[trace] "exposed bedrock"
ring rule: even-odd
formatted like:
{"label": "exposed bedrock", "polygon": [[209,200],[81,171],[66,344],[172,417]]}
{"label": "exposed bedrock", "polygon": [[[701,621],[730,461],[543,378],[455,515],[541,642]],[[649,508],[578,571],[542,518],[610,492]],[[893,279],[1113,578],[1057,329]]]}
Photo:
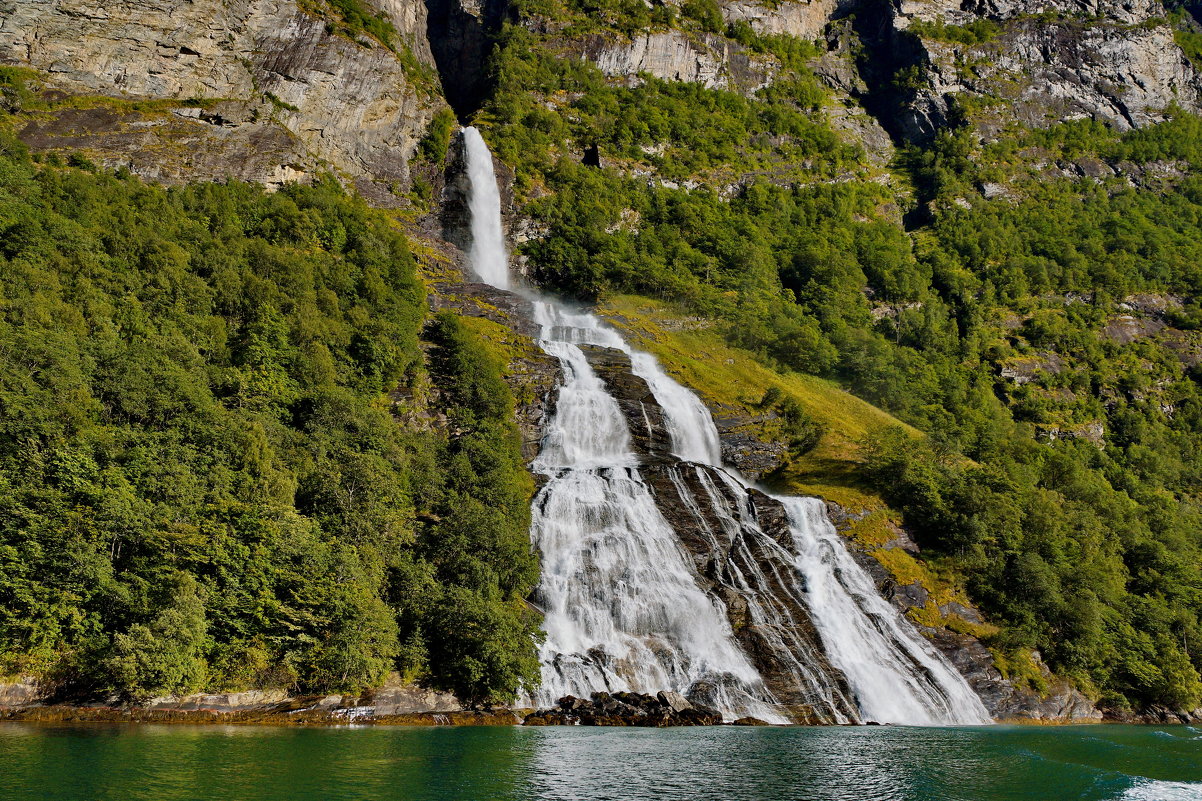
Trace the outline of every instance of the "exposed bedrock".
{"label": "exposed bedrock", "polygon": [[765,684],[797,723],[858,722],[858,707],[842,673],[830,663],[806,605],[804,582],[795,569],[790,530],[784,509],[779,503],[756,491],[746,491],[715,468],[687,463],[649,466],[643,470],[644,479],[652,486],[658,506],[675,530],[700,577],[701,586],[723,603],[736,637],[765,680]]}
{"label": "exposed bedrock", "polygon": [[665,424],[663,412],[646,381],[632,372],[630,358],[622,351],[594,345],[581,345],[581,349],[596,373],[603,380],[621,409],[629,425],[635,451],[645,463],[674,463],[671,439]]}
{"label": "exposed bedrock", "polygon": [[[894,111],[892,127],[903,139],[926,141],[939,130],[957,122],[957,107],[970,97],[981,101],[985,109],[977,113],[976,124],[987,137],[1015,120],[1037,128],[1069,119],[1093,118],[1123,130],[1162,121],[1173,103],[1197,111],[1202,103],[1202,80],[1175,41],[1161,4],[1152,0],[1080,0],[979,0],[962,4],[938,0],[895,0],[883,8],[892,19],[883,33],[889,47],[881,48],[879,33],[875,53],[893,60],[892,69],[919,68],[922,78]],[[999,24],[997,36],[974,45],[954,44],[925,36],[915,22],[969,23],[984,18]]]}
{"label": "exposed bedrock", "polygon": [[583,346],[586,357],[620,407],[630,427],[634,448],[644,462],[639,472],[652,491],[657,507],[675,532],[695,570],[699,585],[722,605],[738,641],[764,679],[767,687],[797,723],[825,723],[857,721],[860,716],[843,674],[829,663],[804,601],[804,587],[794,567],[790,549],[792,539],[784,507],[761,492],[746,490],[716,468],[680,461],[671,454],[672,445],[663,412],[646,382],[632,373],[628,354],[603,347]]}
{"label": "exposed bedrock", "polygon": [[[333,170],[375,202],[388,205],[392,188],[409,180],[409,161],[431,118],[443,102],[387,47],[368,36],[338,30],[330,10],[308,11],[294,0],[150,0],[138,3],[106,3],[87,0],[5,0],[0,3],[0,62],[36,69],[52,90],[66,94],[116,97],[124,101],[156,101],[155,105],[98,101],[94,108],[61,108],[30,123],[20,136],[36,150],[80,149],[108,167],[126,167],[145,178],[164,181],[244,179],[271,184],[306,178],[319,170]],[[366,0],[389,18],[398,33],[392,46],[410,49],[419,62],[433,62],[425,37],[425,7],[415,0]]]}

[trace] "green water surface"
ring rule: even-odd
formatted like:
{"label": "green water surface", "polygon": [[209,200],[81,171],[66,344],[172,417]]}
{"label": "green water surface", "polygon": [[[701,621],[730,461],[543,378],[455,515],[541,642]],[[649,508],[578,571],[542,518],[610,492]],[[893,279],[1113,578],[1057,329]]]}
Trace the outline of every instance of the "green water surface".
{"label": "green water surface", "polygon": [[1202,730],[1189,727],[1001,727],[927,729],[902,727],[630,729],[483,727],[400,728],[396,727],[296,728],[246,726],[138,725],[33,725],[0,723],[0,800],[179,801],[186,799],[279,799],[287,801],[497,799],[566,799],[632,801],[671,799],[736,799],[752,801],[795,799],[922,799],[992,801],[1011,799],[1148,799],[1159,801],[1202,798]]}

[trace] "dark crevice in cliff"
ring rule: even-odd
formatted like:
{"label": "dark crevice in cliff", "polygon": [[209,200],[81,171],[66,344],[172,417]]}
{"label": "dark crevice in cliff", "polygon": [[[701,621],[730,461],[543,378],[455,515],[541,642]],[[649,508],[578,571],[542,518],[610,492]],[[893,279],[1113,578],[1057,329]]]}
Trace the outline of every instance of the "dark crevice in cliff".
{"label": "dark crevice in cliff", "polygon": [[856,66],[868,89],[856,97],[885,130],[899,147],[912,143],[923,144],[937,133],[915,115],[911,105],[915,95],[915,84],[920,80],[926,64],[926,56],[919,40],[907,31],[897,29],[893,20],[895,13],[888,0],[865,0],[850,18],[853,29],[860,42]]}
{"label": "dark crevice in cliff", "polygon": [[488,61],[498,32],[509,9],[508,0],[426,0],[427,14],[427,34],[439,74],[445,97],[461,122],[467,123],[484,102],[492,87],[488,71]]}

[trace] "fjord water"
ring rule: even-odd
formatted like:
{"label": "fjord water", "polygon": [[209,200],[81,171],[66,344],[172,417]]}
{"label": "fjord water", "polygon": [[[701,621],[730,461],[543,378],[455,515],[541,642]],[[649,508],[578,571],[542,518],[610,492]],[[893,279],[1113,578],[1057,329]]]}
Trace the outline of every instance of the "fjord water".
{"label": "fjord water", "polygon": [[[596,690],[651,692],[671,688],[719,709],[727,719],[750,715],[775,723],[789,720],[736,640],[722,604],[699,588],[687,556],[639,473],[639,463],[623,413],[589,363],[582,346],[595,345],[628,353],[634,373],[645,380],[662,409],[674,454],[680,461],[670,474],[686,505],[710,507],[712,518],[765,549],[782,547],[756,525],[754,513],[732,515],[710,473],[697,473],[709,497],[697,499],[688,490],[678,471],[697,465],[709,466],[733,498],[746,497],[748,485],[722,465],[717,429],[709,412],[694,394],[668,376],[651,355],[634,351],[618,333],[593,316],[532,295],[543,350],[559,359],[565,378],[534,469],[548,478],[534,503],[532,537],[542,556],[543,573],[535,599],[545,614],[541,686],[531,701],[546,707],[565,695],[587,696]],[[780,498],[788,514],[796,551],[786,557],[796,568],[783,583],[796,602],[809,611],[831,664],[845,675],[854,698],[845,698],[841,685],[807,659],[801,644],[781,635],[771,643],[794,683],[825,719],[835,722],[873,721],[918,724],[984,723],[989,714],[963,678],[878,595],[872,582],[846,550],[817,499]],[[477,130],[469,127],[463,133],[470,185],[471,265],[479,279],[501,289],[510,288],[499,195],[490,151]],[[749,559],[739,579],[752,621],[766,631],[788,631],[780,608],[758,600],[767,583]]]}
{"label": "fjord water", "polygon": [[263,801],[551,801],[578,799],[590,801],[1013,801],[1197,801],[1202,798],[1202,731],[1186,727],[866,727],[627,729],[567,727],[307,728],[80,724],[52,726],[0,723],[0,801],[192,801],[202,799],[253,799]]}

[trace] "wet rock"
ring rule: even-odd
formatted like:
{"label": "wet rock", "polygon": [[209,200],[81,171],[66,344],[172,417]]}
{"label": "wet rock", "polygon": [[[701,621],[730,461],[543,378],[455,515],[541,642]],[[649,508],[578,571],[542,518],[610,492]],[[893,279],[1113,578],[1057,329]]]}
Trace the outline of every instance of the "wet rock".
{"label": "wet rock", "polygon": [[663,411],[646,381],[632,373],[629,355],[621,351],[594,345],[581,345],[581,349],[592,367],[619,405],[628,423],[635,450],[645,462],[661,462],[673,460],[671,438],[664,419]]}
{"label": "wet rock", "polygon": [[673,691],[662,691],[657,694],[658,701],[675,712],[683,712],[693,708],[692,704],[682,695]]}
{"label": "wet rock", "polygon": [[663,691],[655,695],[626,692],[596,692],[587,700],[569,696],[560,699],[555,708],[533,712],[526,716],[523,723],[533,726],[564,725],[660,727],[716,725],[722,722],[720,715],[714,710],[692,704],[676,691]]}
{"label": "wet rock", "polygon": [[764,721],[754,717],[747,716],[735,720],[731,725],[738,726],[767,726],[772,725]]}
{"label": "wet rock", "polygon": [[[860,719],[844,675],[829,662],[807,607],[805,588],[788,555],[792,552],[792,537],[786,513],[778,502],[756,490],[747,490],[727,482],[719,471],[707,466],[681,463],[643,467],[642,476],[652,489],[658,507],[676,533],[698,572],[699,584],[723,604],[736,638],[790,718],[799,723],[823,724]],[[688,694],[692,702],[704,701],[703,688],[695,687]]]}

